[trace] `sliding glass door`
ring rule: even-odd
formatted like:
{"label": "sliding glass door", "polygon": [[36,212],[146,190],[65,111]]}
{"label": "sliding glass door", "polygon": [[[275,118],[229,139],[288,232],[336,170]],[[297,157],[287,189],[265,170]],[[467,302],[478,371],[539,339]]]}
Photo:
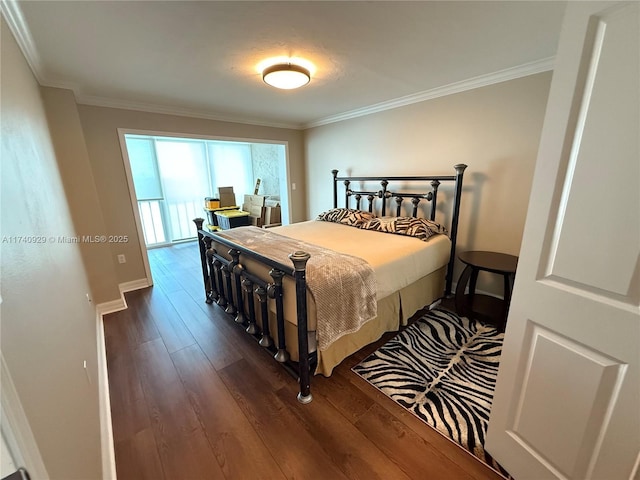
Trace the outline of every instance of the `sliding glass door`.
{"label": "sliding glass door", "polygon": [[194,238],[196,233],[191,219],[203,216],[204,197],[216,197],[219,187],[233,186],[237,205],[242,205],[243,194],[253,194],[257,178],[262,178],[262,194],[280,203],[280,176],[286,187],[286,174],[280,175],[284,168],[284,146],[278,145],[154,136],[133,134],[124,135],[138,206],[142,230],[146,246],[157,246]]}
{"label": "sliding glass door", "polygon": [[164,206],[164,195],[156,155],[154,138],[125,135],[125,139],[138,206],[146,246],[168,243],[168,235],[166,229]]}
{"label": "sliding glass door", "polygon": [[157,156],[157,160],[163,188],[163,223],[170,242],[174,242],[194,237],[194,225],[191,219],[202,216],[204,197],[211,196],[213,191],[204,142],[198,141],[167,139],[157,139],[155,143]]}

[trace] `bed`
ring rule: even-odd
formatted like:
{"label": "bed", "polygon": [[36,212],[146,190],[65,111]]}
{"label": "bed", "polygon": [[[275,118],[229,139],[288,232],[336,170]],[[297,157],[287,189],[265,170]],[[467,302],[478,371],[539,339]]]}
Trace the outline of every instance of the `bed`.
{"label": "bed", "polygon": [[[219,305],[265,348],[272,349],[275,359],[299,379],[300,390],[297,399],[303,403],[311,402],[310,380],[313,373],[329,376],[336,365],[362,347],[379,339],[384,332],[398,330],[417,311],[451,293],[451,289],[463,176],[467,165],[455,165],[455,175],[387,177],[340,177],[337,170],[333,170],[333,208],[314,220],[267,229],[244,227],[214,233],[203,228],[203,218],[194,219],[197,229],[206,303]],[[339,186],[344,190],[344,207],[338,207]],[[443,194],[441,184],[451,187]],[[439,189],[441,197],[448,201],[438,203]]]}

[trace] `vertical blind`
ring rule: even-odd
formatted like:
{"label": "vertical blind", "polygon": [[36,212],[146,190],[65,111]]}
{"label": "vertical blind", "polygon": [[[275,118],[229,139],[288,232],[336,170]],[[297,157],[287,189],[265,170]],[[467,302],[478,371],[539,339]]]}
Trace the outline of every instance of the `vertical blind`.
{"label": "vertical blind", "polygon": [[156,160],[153,139],[149,138],[144,138],[134,137],[125,139],[131,167],[133,180],[136,193],[138,200],[153,200],[162,198],[162,188]]}

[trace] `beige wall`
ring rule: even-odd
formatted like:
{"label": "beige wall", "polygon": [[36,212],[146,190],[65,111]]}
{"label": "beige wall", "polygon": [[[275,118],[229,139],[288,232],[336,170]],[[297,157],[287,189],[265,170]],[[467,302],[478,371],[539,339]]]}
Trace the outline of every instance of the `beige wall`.
{"label": "beige wall", "polygon": [[[342,175],[405,175],[454,174],[453,165],[462,162],[469,166],[465,174],[458,242],[459,250],[491,250],[517,255],[520,247],[534,168],[551,76],[550,72],[518,79],[383,112],[310,129],[305,132],[308,209],[308,216],[312,217],[331,206],[331,168],[339,169]],[[480,277],[478,288],[501,294],[502,284],[495,277],[487,275]],[[458,263],[454,280],[458,278],[461,268]]]}
{"label": "beige wall", "polygon": [[98,304],[114,300],[120,296],[115,269],[115,260],[107,243],[83,241],[82,237],[98,238],[103,235],[108,241],[107,232],[95,185],[94,179],[73,92],[65,89],[43,87],[41,90],[47,114],[48,122],[69,207],[75,227],[76,234],[81,236],[80,248],[91,288],[94,302]]}
{"label": "beige wall", "polygon": [[81,120],[98,193],[108,233],[115,235],[128,235],[131,240],[128,244],[111,245],[112,258],[121,253],[126,254],[127,264],[116,264],[118,283],[138,280],[145,277],[143,261],[133,213],[117,129],[126,129],[218,137],[286,142],[288,146],[289,168],[289,183],[296,183],[298,188],[290,193],[290,201],[292,213],[292,221],[300,221],[306,218],[305,176],[303,132],[296,130],[257,126],[143,112],[130,110],[78,105]]}
{"label": "beige wall", "polygon": [[[6,24],[2,19],[1,82],[1,146],[2,164],[1,187],[1,233],[4,240],[1,246],[2,295],[1,314],[1,349],[49,475],[54,479],[101,479],[101,462],[95,310],[85,296],[90,290],[78,244],[57,243],[56,238],[75,233],[39,87]],[[46,239],[45,243],[29,243],[10,239],[23,236]],[[83,361],[87,361],[87,373],[83,367]]]}

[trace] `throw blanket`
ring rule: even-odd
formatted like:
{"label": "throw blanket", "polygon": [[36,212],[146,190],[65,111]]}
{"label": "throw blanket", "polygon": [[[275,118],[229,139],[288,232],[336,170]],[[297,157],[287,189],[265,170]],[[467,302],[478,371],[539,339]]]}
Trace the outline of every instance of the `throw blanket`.
{"label": "throw blanket", "polygon": [[323,352],[335,341],[346,334],[357,331],[365,323],[377,315],[376,290],[376,281],[372,267],[362,259],[297,240],[263,229],[250,226],[217,232],[218,235],[233,242],[286,265],[293,265],[288,255],[296,251],[303,251],[310,254],[306,270],[306,280],[308,289],[315,301],[317,314],[317,334],[318,348]]}

